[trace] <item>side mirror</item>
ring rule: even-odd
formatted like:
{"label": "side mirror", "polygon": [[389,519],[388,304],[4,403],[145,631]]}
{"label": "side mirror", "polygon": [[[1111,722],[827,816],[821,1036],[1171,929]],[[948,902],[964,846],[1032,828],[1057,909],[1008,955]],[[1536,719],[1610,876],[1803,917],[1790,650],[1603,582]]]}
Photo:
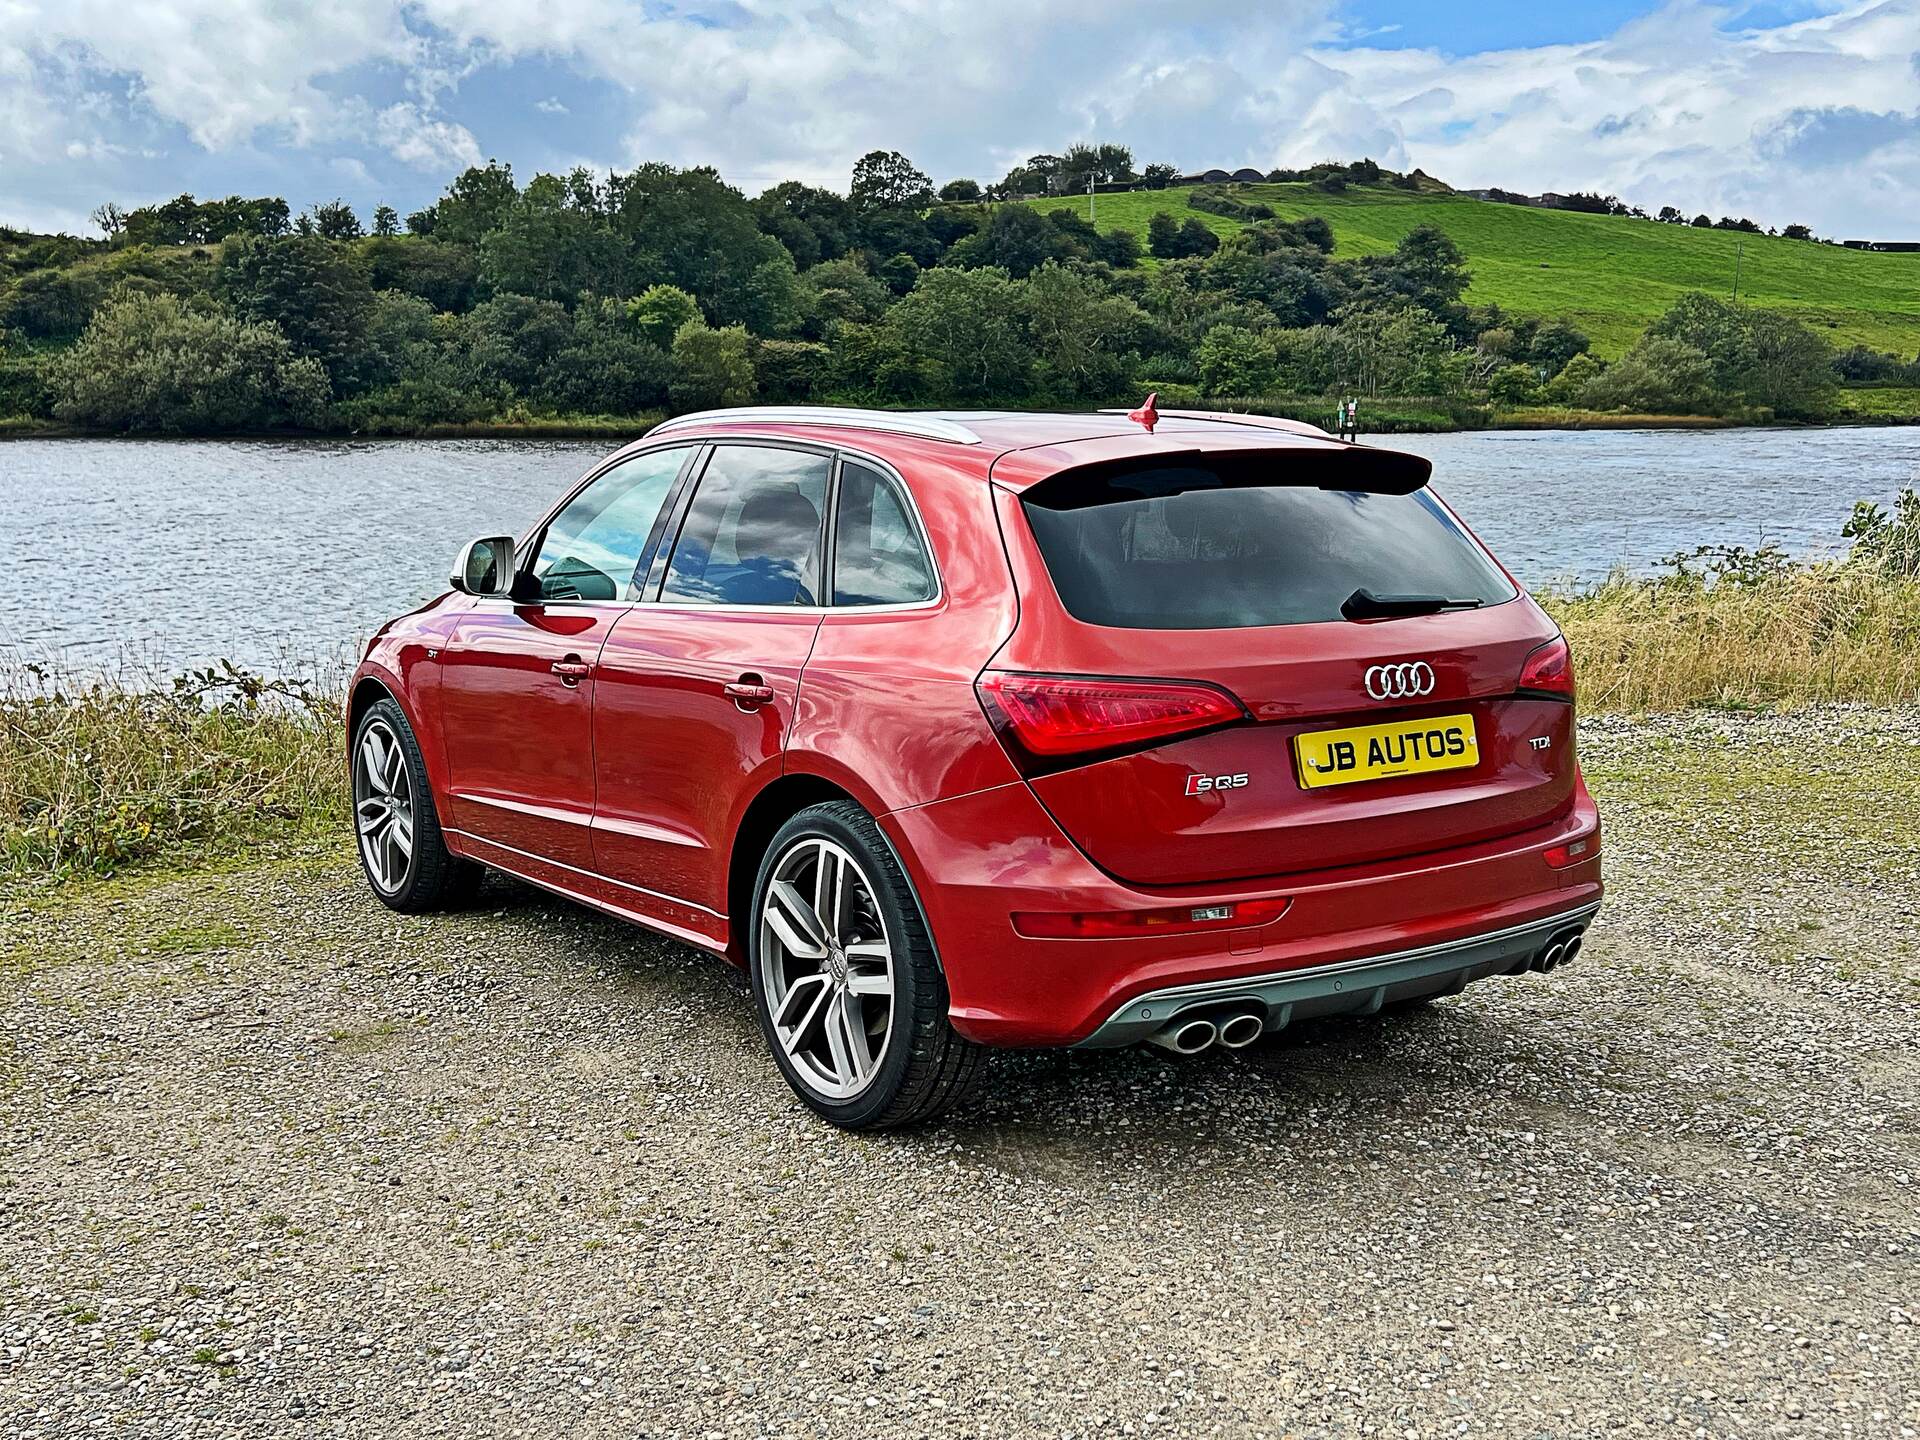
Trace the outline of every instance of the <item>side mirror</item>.
{"label": "side mirror", "polygon": [[459,553],[449,579],[450,586],[463,593],[481,597],[509,595],[513,586],[515,571],[514,541],[511,536],[479,538],[467,544]]}

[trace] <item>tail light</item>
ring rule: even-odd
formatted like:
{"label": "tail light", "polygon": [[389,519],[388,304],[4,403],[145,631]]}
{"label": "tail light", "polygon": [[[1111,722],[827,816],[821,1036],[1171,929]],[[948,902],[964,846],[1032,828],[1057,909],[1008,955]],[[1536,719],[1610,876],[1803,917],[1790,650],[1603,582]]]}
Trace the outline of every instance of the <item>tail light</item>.
{"label": "tail light", "polygon": [[1145,748],[1174,737],[1218,728],[1247,718],[1241,703],[1223,689],[1198,682],[1119,679],[990,671],[980,677],[975,687],[990,721],[1023,771],[1033,774],[1086,762],[1100,756]]}
{"label": "tail light", "polygon": [[1531,651],[1523,663],[1517,686],[1518,691],[1573,701],[1575,694],[1575,682],[1570,648],[1563,635],[1557,637]]}

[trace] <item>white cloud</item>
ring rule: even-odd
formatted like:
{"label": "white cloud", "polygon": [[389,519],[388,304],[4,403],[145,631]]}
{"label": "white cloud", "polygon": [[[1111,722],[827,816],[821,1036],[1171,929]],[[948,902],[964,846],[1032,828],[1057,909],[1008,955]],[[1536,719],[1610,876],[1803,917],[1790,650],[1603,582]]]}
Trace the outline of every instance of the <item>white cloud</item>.
{"label": "white cloud", "polygon": [[335,175],[351,186],[360,187],[368,187],[374,184],[374,178],[364,163],[356,157],[342,156],[331,159],[328,163],[328,169]]}
{"label": "white cloud", "polygon": [[183,125],[196,142],[212,150],[231,146],[266,126],[301,139],[332,112],[333,104],[312,82],[349,65],[380,59],[406,65],[419,57],[423,43],[409,32],[392,0],[336,0],[325,6],[287,6],[274,0],[78,0],[15,0],[0,11],[0,67],[39,69],[51,63],[78,63],[130,82],[134,96],[160,116]]}
{"label": "white cloud", "polygon": [[480,163],[481,153],[475,138],[465,127],[448,121],[431,118],[411,103],[401,102],[388,107],[377,115],[375,132],[378,144],[401,162],[420,170],[443,172],[452,172]]}
{"label": "white cloud", "polygon": [[[267,0],[13,0],[0,6],[0,160],[56,156],[68,145],[123,141],[97,114],[71,122],[81,96],[103,97],[109,118],[179,124],[205,152],[264,146],[297,173],[299,148],[367,139],[424,176],[478,161],[481,143],[447,112],[472,115],[499,71],[525,61],[566,71],[628,106],[598,161],[712,163],[749,191],[786,176],[842,182],[854,157],[873,146],[900,147],[936,176],[993,178],[1029,152],[1095,136],[1129,142],[1141,161],[1265,166],[1368,154],[1392,166],[1418,165],[1456,184],[1613,191],[1633,201],[1813,223],[1825,233],[1920,236],[1919,0],[1826,0],[1811,17],[1766,29],[1728,30],[1730,9],[1700,0],[1677,0],[1598,41],[1453,57],[1425,50],[1375,48],[1340,30],[1337,0],[1194,0],[1172,8],[1157,0],[852,0],[728,0],[660,8],[612,0],[339,0],[324,9]],[[510,159],[529,115],[491,113],[487,149]],[[568,108],[553,96],[520,107],[559,116]],[[379,76],[379,100],[344,88]]]}

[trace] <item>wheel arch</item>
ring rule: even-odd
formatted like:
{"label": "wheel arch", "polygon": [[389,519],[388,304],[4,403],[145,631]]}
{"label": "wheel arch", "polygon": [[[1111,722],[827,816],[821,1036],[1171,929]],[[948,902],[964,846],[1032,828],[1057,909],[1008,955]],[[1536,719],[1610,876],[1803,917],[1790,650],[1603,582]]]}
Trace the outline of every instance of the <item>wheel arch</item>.
{"label": "wheel arch", "polygon": [[[731,963],[744,967],[748,961],[747,939],[752,920],[753,887],[761,862],[776,832],[794,815],[814,804],[848,802],[858,806],[877,821],[880,812],[866,799],[826,776],[809,771],[787,772],[774,779],[753,796],[735,830],[728,863],[726,906],[729,919],[726,956]],[[938,965],[940,950],[911,873],[892,838],[876,822],[876,828],[903,874]]]}
{"label": "wheel arch", "polygon": [[381,699],[391,699],[398,706],[412,731],[427,769],[436,804],[443,809],[447,788],[446,768],[437,730],[425,724],[407,694],[406,686],[383,668],[368,663],[362,665],[350,683],[346,713],[346,743],[349,760],[355,730],[366,710]]}
{"label": "wheel arch", "polygon": [[840,801],[863,803],[845,788],[821,776],[804,772],[779,774],[762,787],[749,802],[735,828],[729,854],[726,887],[726,908],[729,919],[726,955],[731,963],[744,967],[748,960],[747,935],[751,922],[752,892],[760,864],[774,835],[787,820],[810,805]]}

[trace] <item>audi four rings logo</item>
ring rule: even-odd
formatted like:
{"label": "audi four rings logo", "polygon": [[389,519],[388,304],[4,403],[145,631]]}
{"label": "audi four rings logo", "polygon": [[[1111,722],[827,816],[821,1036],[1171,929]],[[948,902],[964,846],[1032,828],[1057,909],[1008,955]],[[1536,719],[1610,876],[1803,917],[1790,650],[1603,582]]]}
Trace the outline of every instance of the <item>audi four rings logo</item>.
{"label": "audi four rings logo", "polygon": [[1377,700],[1415,698],[1431,694],[1436,684],[1435,672],[1427,662],[1414,662],[1371,666],[1364,673],[1364,683],[1368,694]]}

